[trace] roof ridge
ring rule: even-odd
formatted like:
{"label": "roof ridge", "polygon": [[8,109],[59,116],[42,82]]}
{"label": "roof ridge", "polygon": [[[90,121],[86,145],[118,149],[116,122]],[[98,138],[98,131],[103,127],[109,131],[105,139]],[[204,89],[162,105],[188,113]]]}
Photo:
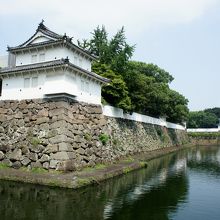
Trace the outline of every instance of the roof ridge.
{"label": "roof ridge", "polygon": [[62,35],[58,34],[53,31],[52,31],[47,27],[44,25],[44,20],[42,20],[41,23],[39,23],[38,27],[36,32],[40,30],[41,31],[45,32],[45,34],[48,34],[53,36],[57,38],[61,38],[65,35]]}

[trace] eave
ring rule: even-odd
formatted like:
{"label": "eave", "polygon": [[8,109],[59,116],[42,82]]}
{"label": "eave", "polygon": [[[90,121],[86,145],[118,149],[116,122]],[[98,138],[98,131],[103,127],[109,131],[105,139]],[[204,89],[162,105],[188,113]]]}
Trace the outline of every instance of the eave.
{"label": "eave", "polygon": [[91,54],[87,51],[74,44],[69,40],[63,39],[58,39],[60,40],[52,41],[54,40],[39,43],[31,44],[24,46],[12,47],[8,47],[8,51],[14,54],[29,52],[33,50],[46,49],[50,47],[58,47],[60,46],[67,47],[75,51],[77,51],[77,53],[81,54],[89,59],[93,61],[97,60],[99,58],[96,56]]}
{"label": "eave", "polygon": [[61,68],[69,70],[76,73],[80,75],[83,75],[87,77],[97,81],[101,83],[102,84],[106,84],[110,82],[110,80],[99,75],[93,72],[88,71],[81,68],[71,63],[70,63],[68,59],[61,59],[60,60],[50,61],[48,62],[44,62],[33,64],[19,66],[12,68],[4,68],[0,70],[0,78],[7,77],[14,75],[14,76],[20,73],[21,74],[36,72],[46,72],[46,70],[54,70],[58,68]]}

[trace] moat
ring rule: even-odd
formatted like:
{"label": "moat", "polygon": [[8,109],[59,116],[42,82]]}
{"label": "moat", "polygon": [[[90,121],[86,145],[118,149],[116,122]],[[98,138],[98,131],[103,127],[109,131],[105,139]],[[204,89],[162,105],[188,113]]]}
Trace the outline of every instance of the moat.
{"label": "moat", "polygon": [[205,220],[210,219],[214,220],[220,219],[220,147],[194,147],[164,156],[150,161],[147,168],[132,172],[127,174],[104,182],[99,185],[87,187],[79,190],[53,188],[42,186],[4,181],[0,181],[0,215],[2,220],[10,219],[35,220],[69,219],[80,220],[118,219],[122,220],[137,219],[154,219],[158,220],[167,219],[178,219],[176,220],[194,219]]}

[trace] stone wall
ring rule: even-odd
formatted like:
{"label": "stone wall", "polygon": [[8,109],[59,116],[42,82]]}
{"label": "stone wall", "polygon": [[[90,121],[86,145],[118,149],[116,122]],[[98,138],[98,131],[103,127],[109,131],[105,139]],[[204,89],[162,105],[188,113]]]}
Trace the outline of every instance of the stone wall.
{"label": "stone wall", "polygon": [[137,153],[145,152],[163,147],[185,144],[188,140],[185,131],[170,129],[154,125],[122,119],[118,119],[107,117],[103,115],[101,106],[82,103],[71,103],[67,101],[31,100],[25,100],[21,101],[0,101],[0,162],[18,169],[22,166],[30,168],[40,168],[62,170],[75,170],[87,166],[93,166],[99,163],[111,163],[120,158]]}
{"label": "stone wall", "polygon": [[190,141],[193,145],[200,146],[213,146],[220,145],[220,138],[218,137],[190,137]]}

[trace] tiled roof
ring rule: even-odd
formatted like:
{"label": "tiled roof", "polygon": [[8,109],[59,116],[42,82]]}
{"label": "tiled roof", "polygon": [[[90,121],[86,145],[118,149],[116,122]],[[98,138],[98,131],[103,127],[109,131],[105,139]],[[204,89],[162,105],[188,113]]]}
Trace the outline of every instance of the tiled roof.
{"label": "tiled roof", "polygon": [[8,46],[8,51],[10,51],[14,52],[27,50],[33,48],[39,48],[45,46],[57,45],[62,44],[66,46],[68,46],[76,50],[77,50],[91,58],[92,60],[96,60],[98,57],[94,55],[93,55],[88,51],[74,44],[69,40],[68,39],[66,40],[62,38],[55,41],[51,40],[43,42],[41,42],[33,44],[29,44],[25,46],[9,47]]}
{"label": "tiled roof", "polygon": [[26,65],[19,66],[11,68],[7,67],[8,68],[2,68],[0,71],[0,75],[11,74],[12,74],[20,72],[36,70],[39,70],[47,68],[60,67],[66,67],[77,71],[83,74],[102,82],[103,83],[109,83],[110,81],[110,80],[101,76],[97,74],[83,69],[71,63],[70,63],[68,58],[64,59],[63,59],[45,62],[38,63]]}
{"label": "tiled roof", "polygon": [[[75,49],[88,56],[92,59],[94,60],[98,58],[98,57],[92,54],[88,51],[72,43],[72,38],[67,36],[66,34],[62,35],[60,35],[52,31],[45,26],[42,21],[39,25],[34,35],[33,35],[26,41],[20,45],[15,47],[8,47],[8,51],[15,52],[27,49],[45,46],[51,46],[49,45],[64,43],[64,44],[69,46],[74,49]],[[45,42],[36,43],[32,44],[27,44],[31,39],[35,37],[35,36],[39,31],[48,36],[52,38],[52,39]]]}

